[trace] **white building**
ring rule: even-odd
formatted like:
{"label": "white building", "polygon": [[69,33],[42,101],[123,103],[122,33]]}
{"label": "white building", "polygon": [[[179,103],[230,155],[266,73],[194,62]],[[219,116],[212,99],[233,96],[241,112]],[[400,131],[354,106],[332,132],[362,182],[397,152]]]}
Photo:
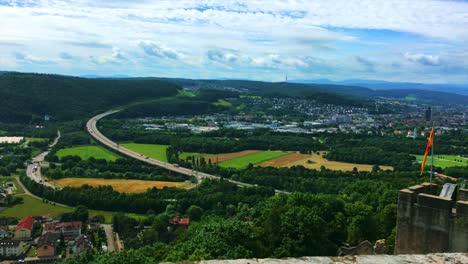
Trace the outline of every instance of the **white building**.
{"label": "white building", "polygon": [[24,141],[24,137],[0,137],[0,143],[14,144],[18,144]]}
{"label": "white building", "polygon": [[23,242],[19,240],[0,240],[0,255],[7,257],[14,256],[18,256],[22,254],[23,252]]}

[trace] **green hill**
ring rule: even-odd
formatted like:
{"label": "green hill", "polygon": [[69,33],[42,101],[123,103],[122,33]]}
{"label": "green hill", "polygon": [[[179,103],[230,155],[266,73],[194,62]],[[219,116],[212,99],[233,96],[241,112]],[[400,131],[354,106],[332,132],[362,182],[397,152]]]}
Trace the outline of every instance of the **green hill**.
{"label": "green hill", "polygon": [[53,120],[70,120],[83,118],[91,115],[99,111],[105,111],[112,107],[136,101],[175,95],[179,86],[164,81],[145,79],[90,79],[55,75],[16,73],[5,73],[0,76],[0,122],[13,122],[26,123],[34,119],[40,119],[46,114],[51,116]]}

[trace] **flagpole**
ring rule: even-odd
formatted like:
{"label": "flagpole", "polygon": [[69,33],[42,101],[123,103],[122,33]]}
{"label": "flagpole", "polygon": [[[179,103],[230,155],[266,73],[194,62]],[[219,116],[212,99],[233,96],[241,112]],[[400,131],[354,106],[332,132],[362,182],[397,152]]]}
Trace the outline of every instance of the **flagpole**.
{"label": "flagpole", "polygon": [[[430,188],[432,189],[432,181],[433,173],[434,157],[434,140],[435,136],[433,136],[432,140],[431,153],[431,159],[430,176],[430,186],[431,186]],[[434,121],[433,120],[432,129],[434,130]],[[432,118],[432,110],[431,112],[431,120]],[[434,131],[434,135],[435,135],[435,131]]]}

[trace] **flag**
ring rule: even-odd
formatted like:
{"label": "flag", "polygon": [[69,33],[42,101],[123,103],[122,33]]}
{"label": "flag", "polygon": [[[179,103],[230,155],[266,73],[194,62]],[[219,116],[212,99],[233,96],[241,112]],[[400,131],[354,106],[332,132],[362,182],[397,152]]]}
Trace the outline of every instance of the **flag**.
{"label": "flag", "polygon": [[422,175],[424,171],[425,166],[427,159],[428,154],[433,142],[434,130],[434,128],[432,128],[428,140],[426,147],[425,153],[422,161],[421,168],[420,176],[422,176]]}

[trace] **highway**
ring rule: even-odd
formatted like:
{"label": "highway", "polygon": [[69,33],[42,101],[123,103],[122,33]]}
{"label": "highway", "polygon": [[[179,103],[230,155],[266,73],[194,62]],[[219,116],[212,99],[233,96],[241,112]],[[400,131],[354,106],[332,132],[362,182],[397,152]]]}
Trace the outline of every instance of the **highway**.
{"label": "highway", "polygon": [[33,158],[32,163],[27,166],[26,171],[26,175],[32,180],[40,184],[43,184],[44,186],[56,189],[60,189],[62,188],[56,186],[49,183],[42,177],[41,172],[41,167],[45,157],[49,154],[50,149],[56,145],[61,136],[60,131],[57,131],[57,136],[49,147],[48,151],[46,151]]}
{"label": "highway", "polygon": [[[176,164],[172,164],[164,162],[150,158],[121,146],[114,142],[109,139],[100,132],[97,128],[97,122],[101,119],[105,117],[115,113],[120,110],[111,110],[104,113],[98,115],[92,118],[87,122],[86,127],[88,132],[91,136],[104,145],[124,155],[144,162],[151,165],[156,166],[178,173],[192,177],[196,177],[199,183],[205,178],[212,179],[220,179],[220,177],[202,172],[182,167]],[[224,179],[241,187],[252,187],[256,185],[254,185],[232,180]],[[276,190],[277,193],[285,193],[287,192]]]}

